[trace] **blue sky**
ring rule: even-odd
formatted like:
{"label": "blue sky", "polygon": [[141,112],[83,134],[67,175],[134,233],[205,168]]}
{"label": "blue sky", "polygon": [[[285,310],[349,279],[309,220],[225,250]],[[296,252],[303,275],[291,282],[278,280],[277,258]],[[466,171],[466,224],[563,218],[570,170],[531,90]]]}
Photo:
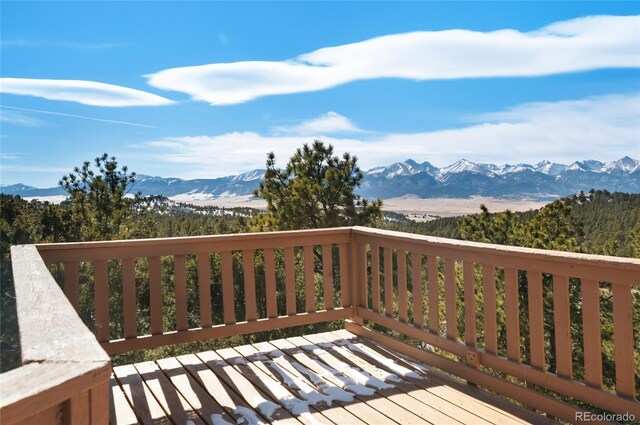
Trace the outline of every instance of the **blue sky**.
{"label": "blue sky", "polygon": [[137,173],[188,178],[224,176],[262,167],[268,151],[274,151],[281,166],[300,144],[319,138],[335,145],[337,151],[355,152],[363,169],[409,158],[443,166],[462,158],[477,162],[512,163],[548,160],[567,163],[584,159],[615,160],[625,155],[640,158],[640,2],[236,2],[1,2],[1,80],[0,84],[1,182],[51,186],[74,167],[107,151]]}

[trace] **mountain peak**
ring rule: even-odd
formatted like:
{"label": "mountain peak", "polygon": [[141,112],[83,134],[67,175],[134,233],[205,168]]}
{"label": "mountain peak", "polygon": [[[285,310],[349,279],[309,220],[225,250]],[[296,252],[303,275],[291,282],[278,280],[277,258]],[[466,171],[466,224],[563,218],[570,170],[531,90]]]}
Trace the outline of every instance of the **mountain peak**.
{"label": "mountain peak", "polygon": [[445,167],[440,170],[441,174],[453,173],[470,172],[482,173],[482,169],[476,164],[466,159],[462,159],[458,161]]}
{"label": "mountain peak", "polygon": [[640,168],[640,161],[633,159],[628,156],[624,156],[624,157],[615,162],[621,167],[623,171],[630,173]]}

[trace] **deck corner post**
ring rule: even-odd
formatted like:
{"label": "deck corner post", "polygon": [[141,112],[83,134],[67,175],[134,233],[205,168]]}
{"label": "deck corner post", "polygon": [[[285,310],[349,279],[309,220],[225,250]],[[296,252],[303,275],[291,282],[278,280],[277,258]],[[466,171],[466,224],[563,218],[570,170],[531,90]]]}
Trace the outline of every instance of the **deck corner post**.
{"label": "deck corner post", "polygon": [[90,421],[91,425],[107,425],[109,422],[109,380],[104,380],[104,381],[90,389],[89,393],[90,397]]}

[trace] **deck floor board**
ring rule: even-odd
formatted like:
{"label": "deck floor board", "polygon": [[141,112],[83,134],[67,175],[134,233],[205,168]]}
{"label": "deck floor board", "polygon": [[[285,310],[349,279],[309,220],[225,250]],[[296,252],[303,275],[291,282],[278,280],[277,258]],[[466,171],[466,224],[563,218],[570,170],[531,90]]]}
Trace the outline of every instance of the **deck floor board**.
{"label": "deck floor board", "polygon": [[495,424],[552,423],[552,421],[457,379],[436,371],[428,366],[347,332],[341,330],[210,351],[154,361],[115,367],[111,386],[110,423],[178,424],[193,425],[205,423],[213,425],[274,423],[287,425],[348,424],[356,425],[373,424]]}

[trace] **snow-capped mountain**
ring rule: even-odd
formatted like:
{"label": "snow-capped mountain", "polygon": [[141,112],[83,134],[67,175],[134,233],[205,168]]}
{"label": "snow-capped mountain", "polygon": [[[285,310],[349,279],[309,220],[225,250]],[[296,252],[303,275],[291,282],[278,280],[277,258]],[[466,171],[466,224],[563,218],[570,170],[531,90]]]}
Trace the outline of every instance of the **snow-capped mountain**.
{"label": "snow-capped mountain", "polygon": [[[593,188],[634,193],[640,192],[640,161],[626,156],[616,161],[603,162],[592,160],[576,161],[568,165],[543,161],[533,165],[524,163],[499,165],[478,163],[463,159],[440,169],[428,162],[419,163],[411,159],[401,162],[372,168],[364,172],[364,178],[358,192],[369,198],[388,198],[407,195],[415,195],[422,198],[445,197],[455,198],[477,196],[506,197],[520,199],[552,199],[581,191],[588,191]],[[250,195],[257,189],[265,170],[257,169],[242,174],[211,179],[195,179],[191,180],[143,175],[138,175],[134,190],[139,191],[144,195],[163,195],[185,202],[223,197],[244,196]],[[40,189],[20,184],[0,186],[0,193],[30,197],[63,195],[64,191],[59,187]]]}
{"label": "snow-capped mountain", "polygon": [[548,175],[555,176],[559,174],[565,170],[566,166],[562,164],[556,163],[552,163],[546,160],[543,160],[533,166],[534,170]]}
{"label": "snow-capped mountain", "polygon": [[411,175],[425,172],[433,176],[439,169],[428,162],[424,162],[420,164],[413,160],[409,159],[401,163],[396,163],[386,166],[375,167],[365,172],[366,175],[378,175],[388,179],[398,176]]}
{"label": "snow-capped mountain", "polygon": [[464,159],[441,168],[436,167],[426,162],[427,167],[416,168],[417,163],[412,160],[374,168],[367,171],[360,191],[364,196],[385,198],[412,194],[423,198],[436,197],[465,197],[477,195],[517,198],[550,199],[581,191],[587,191],[593,188],[613,191],[640,192],[640,161],[627,157],[605,163],[595,160],[576,161],[570,165],[542,161],[533,165],[524,163],[499,165],[477,163]]}
{"label": "snow-capped mountain", "polygon": [[257,169],[242,174],[223,177],[212,179],[198,179],[188,180],[176,178],[166,178],[143,175],[138,175],[134,190],[142,192],[143,195],[163,195],[168,197],[185,194],[193,195],[222,196],[249,195],[257,188],[264,174],[265,169]]}

